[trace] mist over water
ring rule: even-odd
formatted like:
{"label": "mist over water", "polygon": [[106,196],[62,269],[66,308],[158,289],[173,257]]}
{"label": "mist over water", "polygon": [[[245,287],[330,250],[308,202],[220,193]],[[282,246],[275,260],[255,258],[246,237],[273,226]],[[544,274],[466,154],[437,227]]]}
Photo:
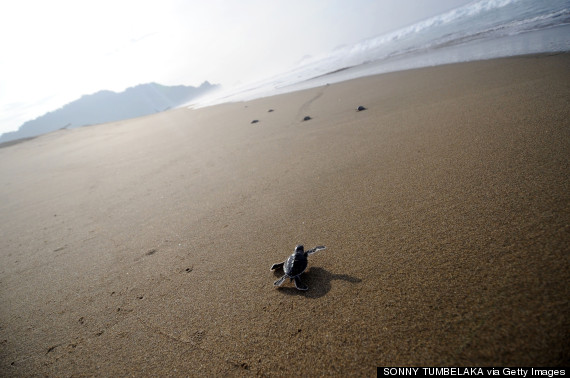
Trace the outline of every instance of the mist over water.
{"label": "mist over water", "polygon": [[297,66],[288,71],[276,76],[233,88],[228,88],[193,103],[192,107],[206,106],[229,101],[240,101],[302,89],[374,74],[442,64],[537,53],[570,51],[570,0],[477,0],[468,4],[393,32],[364,40],[349,46],[339,48],[326,55],[306,59]]}

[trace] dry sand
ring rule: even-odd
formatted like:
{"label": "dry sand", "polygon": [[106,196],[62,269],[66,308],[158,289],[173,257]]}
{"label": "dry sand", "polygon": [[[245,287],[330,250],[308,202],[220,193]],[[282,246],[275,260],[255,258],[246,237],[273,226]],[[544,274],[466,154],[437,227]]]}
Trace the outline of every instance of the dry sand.
{"label": "dry sand", "polygon": [[[498,365],[551,366],[569,363],[570,314],[570,54],[532,56],[444,66],[375,76],[274,97],[195,110],[181,109],[128,121],[57,132],[0,149],[0,375],[257,375],[280,376],[302,374],[375,376],[375,366],[457,366]],[[289,255],[298,242],[310,247],[323,243],[328,249],[311,256],[303,279],[310,289],[300,293],[290,284],[276,290],[269,267]],[[369,109],[356,113],[358,104]]]}

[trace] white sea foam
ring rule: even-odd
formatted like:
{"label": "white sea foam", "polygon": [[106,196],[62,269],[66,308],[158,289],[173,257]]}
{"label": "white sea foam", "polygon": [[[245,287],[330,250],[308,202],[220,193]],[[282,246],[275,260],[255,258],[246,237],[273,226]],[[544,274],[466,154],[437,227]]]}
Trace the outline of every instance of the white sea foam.
{"label": "white sea foam", "polygon": [[200,107],[230,101],[241,101],[340,81],[373,74],[440,64],[543,52],[570,51],[570,0],[476,0],[466,5],[389,33],[361,41],[353,45],[337,49],[326,55],[303,60],[299,65],[279,75],[235,88],[227,88],[193,103],[191,107]]}

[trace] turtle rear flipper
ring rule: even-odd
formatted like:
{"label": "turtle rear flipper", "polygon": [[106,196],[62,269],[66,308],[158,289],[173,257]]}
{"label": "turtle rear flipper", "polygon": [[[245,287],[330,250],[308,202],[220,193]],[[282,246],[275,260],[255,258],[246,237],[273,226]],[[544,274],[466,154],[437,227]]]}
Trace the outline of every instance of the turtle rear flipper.
{"label": "turtle rear flipper", "polygon": [[286,275],[283,276],[279,279],[274,282],[274,286],[281,286],[288,276]]}
{"label": "turtle rear flipper", "polygon": [[280,262],[282,263],[276,263],[272,265],[270,269],[271,271],[279,269],[282,269],[284,264],[284,262]]}
{"label": "turtle rear flipper", "polygon": [[308,286],[306,284],[302,283],[298,275],[294,277],[295,287],[299,290],[305,291],[308,290]]}

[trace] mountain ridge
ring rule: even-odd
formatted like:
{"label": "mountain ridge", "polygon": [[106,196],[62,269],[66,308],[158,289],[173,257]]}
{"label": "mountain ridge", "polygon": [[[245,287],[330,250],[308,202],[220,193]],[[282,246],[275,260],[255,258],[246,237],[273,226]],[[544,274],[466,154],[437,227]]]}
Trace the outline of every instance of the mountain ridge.
{"label": "mountain ridge", "polygon": [[108,90],[103,90],[83,96],[76,100],[64,105],[60,108],[24,123],[17,130],[0,135],[0,143],[3,143],[25,138],[30,138],[64,128],[73,128],[139,117],[164,111],[181,105],[209,91],[215,89],[220,86],[205,81],[198,87],[180,85],[174,86],[166,86],[152,82],[130,87],[121,92],[116,92]]}

